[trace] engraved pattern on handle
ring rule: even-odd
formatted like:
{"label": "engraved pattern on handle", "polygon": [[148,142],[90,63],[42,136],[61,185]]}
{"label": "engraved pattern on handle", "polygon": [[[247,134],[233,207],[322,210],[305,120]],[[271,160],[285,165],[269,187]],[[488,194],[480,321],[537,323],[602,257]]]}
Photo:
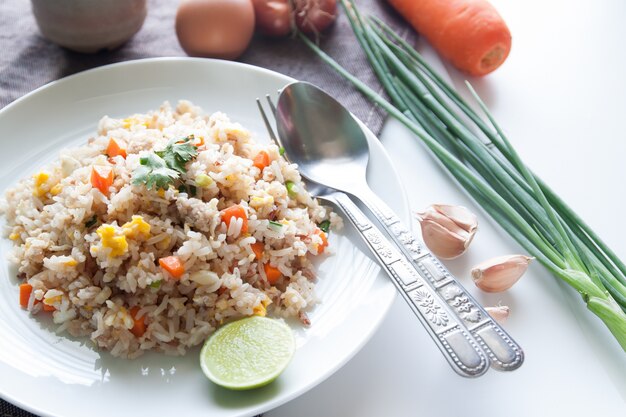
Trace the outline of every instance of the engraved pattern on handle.
{"label": "engraved pattern on handle", "polygon": [[356,195],[387,229],[398,246],[410,257],[414,264],[427,279],[429,284],[453,309],[457,317],[461,319],[482,348],[488,355],[492,365],[495,369],[508,371],[516,369],[523,364],[524,354],[522,349],[449,272],[434,255],[418,242],[414,236],[386,204],[368,189],[367,191],[368,198],[364,198],[360,195]]}
{"label": "engraved pattern on handle", "polygon": [[343,193],[336,192],[324,197],[335,202],[358,229],[362,237],[378,258],[391,277],[394,284],[412,310],[418,317],[455,371],[461,375],[475,377],[483,374],[489,367],[489,361],[467,330],[454,314],[453,309],[435,293],[415,267],[387,238],[381,230],[374,226],[354,203]]}

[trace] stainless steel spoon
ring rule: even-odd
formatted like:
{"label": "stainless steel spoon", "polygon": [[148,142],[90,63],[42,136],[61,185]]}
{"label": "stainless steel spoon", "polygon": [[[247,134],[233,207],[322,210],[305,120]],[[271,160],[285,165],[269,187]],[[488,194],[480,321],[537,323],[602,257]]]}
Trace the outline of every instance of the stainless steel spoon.
{"label": "stainless steel spoon", "polygon": [[[445,311],[449,308],[444,301],[438,298],[432,289],[425,289],[422,276],[417,268],[405,254],[399,251],[395,244],[389,239],[384,231],[371,222],[355,203],[345,193],[322,186],[303,177],[302,179],[308,192],[313,196],[335,206],[343,215],[342,217],[350,222],[378,260],[380,265],[387,274],[400,293],[413,309],[421,323],[425,327],[452,367],[458,374],[467,377],[477,377],[485,373],[489,369],[490,363],[486,356],[462,324],[456,323],[450,326],[451,331],[442,337],[437,336],[428,322],[434,313],[441,321],[449,321]],[[283,146],[279,137],[275,134],[271,123],[258,97],[257,104],[262,118],[266,126],[270,138],[279,148]],[[429,307],[430,315],[418,310],[410,296],[411,292],[420,287],[421,298],[431,303]],[[276,109],[268,94],[267,98],[273,117],[276,113]],[[285,152],[283,156],[289,163],[289,155]]]}
{"label": "stainless steel spoon", "polygon": [[[441,350],[445,353],[448,335],[468,330],[487,355],[495,369],[508,371],[516,369],[523,363],[524,355],[520,347],[488,314],[484,309],[449,272],[435,256],[419,243],[393,212],[369,187],[366,180],[366,171],[369,158],[369,149],[366,136],[351,114],[339,103],[325,92],[309,83],[295,82],[284,88],[279,97],[276,114],[278,134],[291,161],[297,164],[302,175],[311,181],[349,194],[360,200],[381,224],[402,251],[408,256],[422,276],[419,286],[404,288],[408,295],[407,300],[416,314],[427,316],[432,338],[439,340]],[[441,316],[433,306],[442,304],[447,307],[446,312],[459,320],[441,320]],[[440,298],[435,300],[432,295]]]}

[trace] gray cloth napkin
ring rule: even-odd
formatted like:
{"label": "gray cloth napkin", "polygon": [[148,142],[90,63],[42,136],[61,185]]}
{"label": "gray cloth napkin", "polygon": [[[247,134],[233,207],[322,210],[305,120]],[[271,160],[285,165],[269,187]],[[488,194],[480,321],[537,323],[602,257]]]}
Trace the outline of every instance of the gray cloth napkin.
{"label": "gray cloth napkin", "polygon": [[[45,39],[40,35],[27,0],[0,0],[0,108],[27,93],[51,81],[91,68],[122,61],[161,56],[186,56],[177,41],[174,30],[174,17],[178,2],[170,0],[149,0],[147,17],[143,27],[131,40],[117,50],[90,55],[79,54],[61,48]],[[329,92],[366,124],[375,133],[379,133],[384,120],[383,112],[364,98],[297,39],[271,39],[256,37],[240,61],[274,70],[298,79],[316,84]],[[357,44],[348,22],[340,11],[341,16],[330,32],[321,39],[321,47],[364,82],[380,92],[381,88]],[[402,36],[413,42],[412,32],[382,0],[357,0],[361,10],[381,17]],[[27,417],[33,415],[0,399],[0,417]]]}
{"label": "gray cloth napkin", "polygon": [[[0,5],[0,88],[0,108],[34,89],[52,81],[77,72],[103,65],[122,61],[161,56],[186,56],[177,41],[174,30],[174,17],[178,2],[169,0],[149,0],[147,17],[143,27],[130,41],[117,50],[90,55],[78,54],[59,47],[43,38],[39,32],[27,0],[1,0]],[[297,39],[272,39],[256,37],[240,61],[274,70],[301,80],[312,82],[329,92],[358,117],[375,133],[379,133],[384,120],[383,112],[358,93],[345,81],[311,52],[308,48]],[[373,73],[365,60],[346,19],[342,16],[329,33],[320,40],[322,48],[364,82],[380,91],[380,87]],[[375,14],[388,22],[402,36],[411,38],[413,31],[381,0],[359,0],[358,4],[362,11]]]}

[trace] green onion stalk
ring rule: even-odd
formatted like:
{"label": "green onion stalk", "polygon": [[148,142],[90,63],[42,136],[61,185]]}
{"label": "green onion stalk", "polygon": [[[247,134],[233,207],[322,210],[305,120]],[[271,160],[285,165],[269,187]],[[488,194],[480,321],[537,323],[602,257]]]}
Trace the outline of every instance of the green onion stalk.
{"label": "green onion stalk", "polygon": [[538,177],[525,165],[489,111],[468,82],[468,88],[487,120],[473,109],[425,60],[419,53],[379,19],[361,15],[352,0],[340,0],[354,33],[368,60],[389,97],[389,102],[351,74],[304,35],[298,35],[317,55],[351,83],[363,94],[398,120],[417,136],[458,183],[526,250],[556,276],[571,286],[581,295],[589,310],[602,320],[626,352],[626,266],[586,223]]}

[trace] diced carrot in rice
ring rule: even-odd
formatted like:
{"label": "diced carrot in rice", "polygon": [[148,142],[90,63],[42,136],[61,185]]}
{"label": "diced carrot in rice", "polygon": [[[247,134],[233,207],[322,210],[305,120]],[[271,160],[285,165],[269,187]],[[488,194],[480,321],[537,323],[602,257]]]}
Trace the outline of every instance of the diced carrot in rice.
{"label": "diced carrot in rice", "polygon": [[20,285],[19,290],[19,300],[21,307],[26,308],[28,307],[29,300],[33,289],[32,285],[27,283],[25,283]]}

